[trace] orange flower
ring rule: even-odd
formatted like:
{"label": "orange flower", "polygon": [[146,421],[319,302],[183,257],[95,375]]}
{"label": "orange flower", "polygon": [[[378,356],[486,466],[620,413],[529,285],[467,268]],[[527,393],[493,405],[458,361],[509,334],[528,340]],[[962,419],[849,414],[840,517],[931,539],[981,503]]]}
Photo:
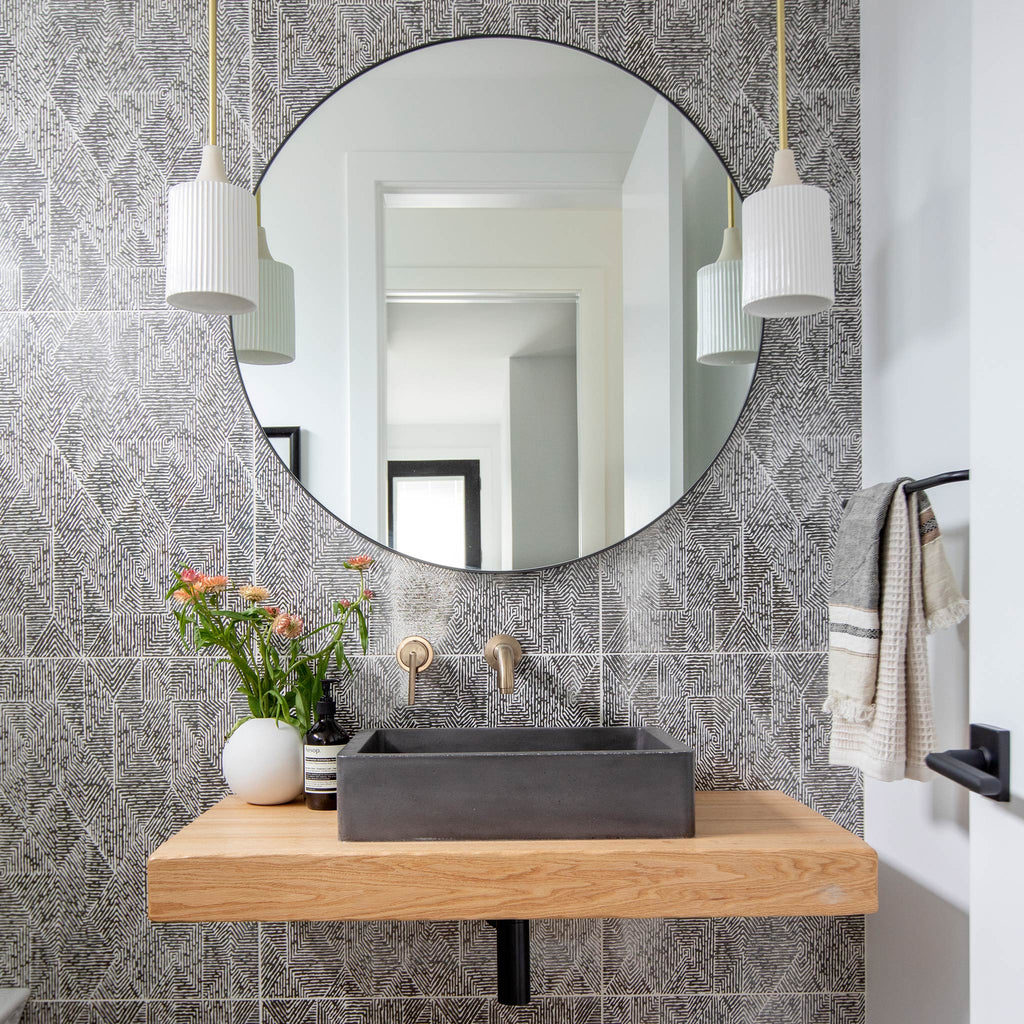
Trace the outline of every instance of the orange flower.
{"label": "orange flower", "polygon": [[346,568],[353,569],[364,569],[369,567],[373,562],[373,557],[366,555],[361,555],[354,557],[343,563]]}
{"label": "orange flower", "polygon": [[173,597],[181,603],[187,603],[193,601],[195,596],[191,588],[185,587],[187,588],[180,588],[174,591]]}
{"label": "orange flower", "polygon": [[272,631],[276,634],[284,637],[288,639],[293,639],[297,637],[301,634],[303,627],[303,620],[298,616],[287,613],[280,613],[275,618],[272,625]]}
{"label": "orange flower", "polygon": [[222,592],[226,590],[228,585],[228,578],[222,574],[217,576],[202,576],[195,584],[196,589],[202,593],[214,594]]}
{"label": "orange flower", "polygon": [[269,596],[269,592],[266,588],[252,584],[249,584],[239,587],[239,593],[242,598],[253,603],[258,603],[266,600]]}

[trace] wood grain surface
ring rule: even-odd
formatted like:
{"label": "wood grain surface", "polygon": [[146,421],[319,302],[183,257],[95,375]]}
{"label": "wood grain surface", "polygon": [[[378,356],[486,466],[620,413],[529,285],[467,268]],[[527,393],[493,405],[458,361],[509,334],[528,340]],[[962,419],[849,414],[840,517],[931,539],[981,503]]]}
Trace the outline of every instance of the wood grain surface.
{"label": "wood grain surface", "polygon": [[877,908],[877,857],[862,839],[784,794],[772,791],[718,791],[696,793],[697,835],[692,839],[365,843],[339,842],[335,813],[308,811],[302,803],[260,808],[229,796],[162,844],[148,860],[148,915],[155,921],[418,920],[513,918],[796,916],[873,913]]}

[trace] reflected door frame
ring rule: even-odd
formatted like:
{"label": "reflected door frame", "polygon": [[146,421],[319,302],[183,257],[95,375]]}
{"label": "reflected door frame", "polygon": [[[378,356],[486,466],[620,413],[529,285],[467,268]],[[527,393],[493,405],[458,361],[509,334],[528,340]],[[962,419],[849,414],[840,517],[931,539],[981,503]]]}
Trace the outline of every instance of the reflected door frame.
{"label": "reflected door frame", "polygon": [[607,197],[609,190],[622,188],[618,154],[543,153],[549,173],[544,183],[534,180],[537,153],[347,153],[345,164],[345,322],[349,363],[349,513],[346,519],[353,527],[372,536],[386,536],[387,474],[381,471],[387,460],[386,358],[387,350],[386,299],[387,290],[565,292],[577,293],[577,373],[578,377],[580,553],[600,550],[617,537],[608,536],[606,488],[607,444],[605,425],[607,334],[605,323],[609,286],[601,267],[434,268],[393,268],[387,273],[384,239],[384,202],[386,194],[423,190],[486,192],[500,182],[503,188],[588,191]]}

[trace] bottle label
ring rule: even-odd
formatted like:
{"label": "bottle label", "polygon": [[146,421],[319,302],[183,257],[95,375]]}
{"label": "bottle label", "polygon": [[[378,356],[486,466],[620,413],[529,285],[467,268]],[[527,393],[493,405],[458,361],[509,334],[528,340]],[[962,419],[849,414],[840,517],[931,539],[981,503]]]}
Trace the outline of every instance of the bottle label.
{"label": "bottle label", "polygon": [[334,792],[337,787],[337,756],[345,744],[329,745],[318,745],[304,744],[304,788],[307,793]]}

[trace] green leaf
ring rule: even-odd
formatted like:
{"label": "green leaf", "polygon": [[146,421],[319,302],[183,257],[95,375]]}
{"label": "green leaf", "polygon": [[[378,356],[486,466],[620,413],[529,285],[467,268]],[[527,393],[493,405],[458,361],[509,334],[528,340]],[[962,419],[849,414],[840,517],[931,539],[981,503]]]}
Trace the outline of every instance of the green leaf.
{"label": "green leaf", "polygon": [[368,649],[368,627],[365,615],[361,606],[356,605],[359,634],[360,641],[363,653],[366,654]]}
{"label": "green leaf", "polygon": [[216,614],[221,618],[233,622],[246,622],[255,618],[251,610],[239,611],[223,608],[216,608]]}
{"label": "green leaf", "polygon": [[226,739],[229,739],[236,730],[244,723],[255,718],[262,717],[259,713],[254,713],[245,717],[244,717],[237,722],[232,727],[227,734]]}

